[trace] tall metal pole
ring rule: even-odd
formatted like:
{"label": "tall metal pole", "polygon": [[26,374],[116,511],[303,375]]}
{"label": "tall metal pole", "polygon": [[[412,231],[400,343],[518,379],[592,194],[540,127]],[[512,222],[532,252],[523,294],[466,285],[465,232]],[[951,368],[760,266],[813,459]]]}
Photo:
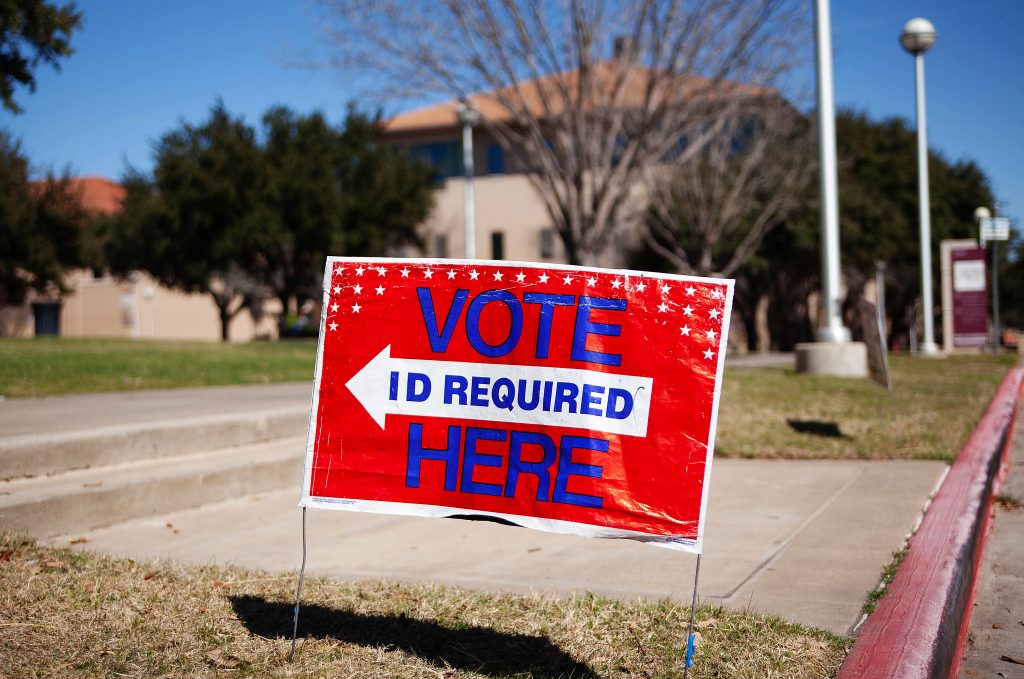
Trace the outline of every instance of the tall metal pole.
{"label": "tall metal pole", "polygon": [[922,299],[923,339],[919,351],[924,354],[936,354],[940,351],[934,340],[934,319],[933,314],[930,212],[929,184],[927,158],[927,130],[925,104],[924,60],[922,52],[915,54],[916,78],[916,99],[919,195],[920,247]]}
{"label": "tall metal pole", "polygon": [[[994,333],[993,344],[993,352],[996,354],[1000,353],[1001,347],[1000,313],[999,302],[998,273],[998,240],[992,239],[992,267],[991,275],[993,294],[993,329]],[[998,217],[999,203],[993,204],[993,217]]]}
{"label": "tall metal pole", "polygon": [[475,232],[475,207],[474,194],[473,125],[468,115],[464,117],[460,114],[463,124],[462,146],[463,150],[463,161],[465,178],[464,199],[465,221],[465,258],[470,259],[476,259]]}
{"label": "tall metal pole", "polygon": [[817,113],[819,133],[822,256],[822,295],[824,318],[817,331],[817,340],[825,342],[845,342],[850,340],[850,330],[843,326],[841,316],[838,200],[832,54],[829,0],[815,0],[817,81]]}

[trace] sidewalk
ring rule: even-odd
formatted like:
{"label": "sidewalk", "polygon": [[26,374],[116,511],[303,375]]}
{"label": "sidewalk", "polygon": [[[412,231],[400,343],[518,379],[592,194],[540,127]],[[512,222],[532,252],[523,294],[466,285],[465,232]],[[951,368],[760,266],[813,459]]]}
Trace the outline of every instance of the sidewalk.
{"label": "sidewalk", "polygon": [[[1024,576],[1024,506],[1015,506],[1011,501],[995,504],[993,521],[988,538],[971,620],[966,654],[959,676],[963,678],[992,677],[1009,677],[1024,678]],[[1020,419],[1024,413],[1018,412],[1016,430],[1011,448],[1009,474],[1002,484],[998,497],[1008,500],[1024,501],[1024,422]],[[1016,659],[1017,663],[1002,658]]]}
{"label": "sidewalk", "polygon": [[[702,601],[775,613],[795,621],[847,635],[857,625],[865,598],[919,516],[923,506],[948,467],[942,463],[923,461],[812,461],[716,459],[712,475],[700,593]],[[173,457],[173,451],[161,450],[161,460],[137,459],[149,453],[127,438],[106,438],[94,434],[146,424],[147,442],[161,431],[160,445],[181,448],[188,439],[203,439],[210,445],[194,448],[196,461],[214,444],[210,420],[232,417],[246,423],[249,413],[291,412],[280,433],[258,444],[280,467],[278,482],[244,495],[234,485],[235,471],[220,485],[199,467],[193,475],[217,504],[154,512],[91,531],[50,539],[50,544],[67,545],[70,538],[89,538],[75,547],[135,558],[165,558],[194,563],[233,563],[276,571],[295,571],[301,558],[299,494],[303,447],[295,431],[308,417],[310,384],[294,384],[87,395],[0,402],[0,447],[28,438],[59,442],[86,435],[92,442],[127,441],[127,448],[114,457],[109,445],[93,456],[119,475],[146,474],[136,482],[82,484],[83,502],[101,492],[116,495],[108,504],[128,507],[117,488],[133,487],[141,508],[149,493],[185,493],[170,483],[162,470],[188,464],[189,456]],[[484,523],[309,510],[309,572],[351,579],[381,578],[442,583],[500,591],[594,592],[623,599],[672,597],[689,602],[696,556],[627,541],[593,540]],[[244,466],[253,462],[235,452],[249,449],[220,447],[213,459],[234,458]],[[89,470],[62,472],[71,487],[79,476],[108,473],[91,462]],[[53,455],[66,457],[64,444],[43,446]],[[10,488],[34,483],[32,478],[10,481]],[[59,477],[36,475],[52,486]],[[224,426],[218,436],[238,433]]]}

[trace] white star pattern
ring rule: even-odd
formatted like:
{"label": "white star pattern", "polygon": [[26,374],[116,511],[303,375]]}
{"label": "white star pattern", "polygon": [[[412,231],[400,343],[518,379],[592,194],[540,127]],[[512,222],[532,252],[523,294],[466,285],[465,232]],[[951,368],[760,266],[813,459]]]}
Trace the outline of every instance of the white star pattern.
{"label": "white star pattern", "polygon": [[330,306],[332,312],[337,312],[339,305],[336,303],[335,303]]}
{"label": "white star pattern", "polygon": [[717,320],[720,314],[719,310],[714,309],[709,312],[709,317]]}
{"label": "white star pattern", "polygon": [[471,280],[477,280],[479,276],[479,273],[474,269],[469,272],[470,274]]}
{"label": "white star pattern", "polygon": [[712,292],[712,298],[716,299],[720,299],[723,295],[721,291],[717,288],[714,288]]}
{"label": "white star pattern", "polygon": [[684,326],[680,328],[680,332],[682,336],[689,336],[691,331],[690,327],[688,326]]}
{"label": "white star pattern", "polygon": [[495,281],[501,281],[503,277],[503,274],[499,271],[495,272],[494,271],[493,277]]}
{"label": "white star pattern", "polygon": [[383,295],[384,291],[384,287],[382,286],[378,286],[375,290],[377,295]]}
{"label": "white star pattern", "polygon": [[365,269],[364,267],[360,266],[355,269],[357,275],[361,275],[364,273]]}
{"label": "white star pattern", "polygon": [[408,268],[407,267],[403,267],[400,271],[402,277],[404,278],[408,278],[410,272]]}
{"label": "white star pattern", "polygon": [[361,306],[357,303],[351,307],[353,313],[359,313],[361,309]]}
{"label": "white star pattern", "polygon": [[341,286],[335,286],[333,289],[333,290],[335,294],[339,294],[341,291]]}
{"label": "white star pattern", "polygon": [[587,279],[586,280],[588,286],[593,286],[595,285],[597,281],[595,277],[591,277]]}
{"label": "white star pattern", "polygon": [[685,290],[687,296],[692,296],[695,294],[696,290],[692,285],[689,285]]}
{"label": "white star pattern", "polygon": [[433,273],[432,269],[428,268],[424,270],[424,275],[425,279],[432,279]]}
{"label": "white star pattern", "polygon": [[613,279],[612,284],[612,288],[614,289],[618,289],[621,287],[622,283],[619,279]]}
{"label": "white star pattern", "polygon": [[682,309],[683,313],[687,316],[691,316],[693,313],[693,308],[688,305]]}
{"label": "white star pattern", "polygon": [[456,270],[452,269],[451,269],[447,271],[447,273],[448,279],[451,280],[455,278],[456,276]]}
{"label": "white star pattern", "polygon": [[708,330],[706,334],[708,339],[712,341],[716,340],[717,334],[714,330]]}
{"label": "white star pattern", "polygon": [[563,283],[567,285],[571,284],[571,277],[570,275],[566,275],[563,279]]}
{"label": "white star pattern", "polygon": [[663,295],[668,293],[670,290],[670,286],[667,284],[662,283],[661,287],[661,291]]}
{"label": "white star pattern", "polygon": [[332,331],[336,331],[339,325],[335,322],[331,322],[329,325],[330,330]]}
{"label": "white star pattern", "polygon": [[519,282],[524,282],[526,277],[525,273],[524,273],[520,271],[516,276],[516,281]]}
{"label": "white star pattern", "polygon": [[353,286],[353,289],[356,294],[361,294],[362,289],[362,285],[356,284],[358,285]]}
{"label": "white star pattern", "polygon": [[712,359],[714,355],[714,353],[711,349],[707,349],[704,353],[704,357],[707,359]]}
{"label": "white star pattern", "polygon": [[663,302],[658,306],[658,311],[662,313],[667,312],[669,307]]}
{"label": "white star pattern", "polygon": [[380,266],[376,269],[378,272],[378,276],[382,277],[385,275],[386,271],[385,267],[381,266]]}
{"label": "white star pattern", "polygon": [[642,292],[646,290],[647,285],[642,281],[640,281],[636,286],[638,291]]}
{"label": "white star pattern", "polygon": [[546,274],[541,274],[543,275],[539,276],[539,281],[542,283],[547,283],[547,282],[549,278]]}

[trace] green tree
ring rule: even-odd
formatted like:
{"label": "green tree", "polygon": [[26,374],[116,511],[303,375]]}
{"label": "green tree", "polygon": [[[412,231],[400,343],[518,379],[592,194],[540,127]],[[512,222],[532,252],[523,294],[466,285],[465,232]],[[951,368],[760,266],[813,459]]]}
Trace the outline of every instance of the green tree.
{"label": "green tree", "polygon": [[122,211],[107,223],[106,250],[108,264],[113,272],[123,275],[138,269],[146,270],[164,285],[187,292],[209,293],[218,307],[222,340],[228,340],[230,322],[259,293],[247,270],[245,239],[258,232],[265,217],[263,202],[269,179],[254,131],[240,119],[233,118],[220,102],[212,109],[209,119],[198,127],[187,124],[164,135],[155,147],[155,168],[151,179],[134,170],[123,181],[127,192]]}
{"label": "green tree", "polygon": [[350,109],[342,128],[332,127],[319,112],[302,117],[280,106],[264,115],[264,153],[271,184],[265,196],[265,220],[248,241],[252,249],[253,270],[280,300],[284,309],[289,309],[303,298],[317,297],[322,284],[323,263],[328,255],[370,256],[382,254],[406,245],[419,246],[418,225],[424,220],[432,204],[433,172],[426,164],[412,162],[393,149],[379,145],[380,126],[378,121]]}
{"label": "green tree", "polygon": [[0,306],[22,304],[30,290],[42,293],[64,293],[64,269],[82,264],[81,239],[89,219],[67,177],[48,176],[45,180],[33,183],[29,181],[29,162],[20,149],[20,144],[5,131],[0,130]]}
{"label": "green tree", "polygon": [[217,104],[208,121],[197,127],[186,124],[162,137],[156,148],[153,177],[134,172],[124,180],[127,192],[123,213],[109,220],[106,230],[106,255],[111,269],[121,275],[143,268],[166,285],[190,292],[210,293],[220,312],[223,339],[227,339],[229,322],[244,308],[257,311],[268,290],[289,310],[304,298],[318,298],[326,255],[380,255],[404,245],[418,245],[417,225],[423,221],[432,204],[432,170],[378,144],[379,123],[351,110],[342,130],[329,125],[321,114],[298,116],[284,107],[272,108],[263,118],[264,137]]}
{"label": "green tree", "polygon": [[73,1],[62,6],[40,0],[0,0],[0,93],[5,109],[18,114],[23,110],[14,100],[15,86],[25,86],[33,93],[36,88],[35,70],[42,64],[50,64],[59,70],[61,59],[72,55],[71,34],[81,25],[82,17]]}

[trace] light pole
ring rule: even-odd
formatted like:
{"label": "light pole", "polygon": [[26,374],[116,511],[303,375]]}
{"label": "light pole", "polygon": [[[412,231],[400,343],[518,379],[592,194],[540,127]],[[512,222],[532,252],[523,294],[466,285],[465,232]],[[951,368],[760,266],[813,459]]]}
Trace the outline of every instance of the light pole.
{"label": "light pole", "polygon": [[817,330],[817,340],[824,342],[848,342],[851,338],[849,329],[843,326],[841,315],[837,172],[836,167],[836,144],[829,0],[815,0],[817,83],[817,110],[819,137],[822,250],[822,288],[824,321]]}
{"label": "light pole", "polygon": [[[998,279],[998,239],[992,239],[991,276],[991,282],[993,294],[993,353],[998,354],[1000,350],[1000,325]],[[981,226],[982,221],[996,216],[985,207],[977,207],[974,212],[975,221]],[[998,213],[998,204],[994,204],[994,210]],[[986,242],[982,241],[983,248]]]}
{"label": "light pole", "polygon": [[478,111],[469,106],[466,101],[458,102],[456,110],[457,118],[463,128],[462,146],[465,181],[464,196],[465,228],[465,257],[469,259],[476,259],[475,234],[475,210],[473,181],[474,175],[473,150],[473,127],[479,123],[480,115]]}
{"label": "light pole", "polygon": [[934,340],[932,291],[930,216],[928,177],[924,71],[923,54],[934,45],[937,33],[932,23],[923,18],[914,18],[907,22],[900,36],[900,41],[905,50],[914,55],[916,71],[916,103],[919,187],[920,255],[921,262],[922,310],[924,336],[919,351],[924,354],[939,354],[939,349]]}

